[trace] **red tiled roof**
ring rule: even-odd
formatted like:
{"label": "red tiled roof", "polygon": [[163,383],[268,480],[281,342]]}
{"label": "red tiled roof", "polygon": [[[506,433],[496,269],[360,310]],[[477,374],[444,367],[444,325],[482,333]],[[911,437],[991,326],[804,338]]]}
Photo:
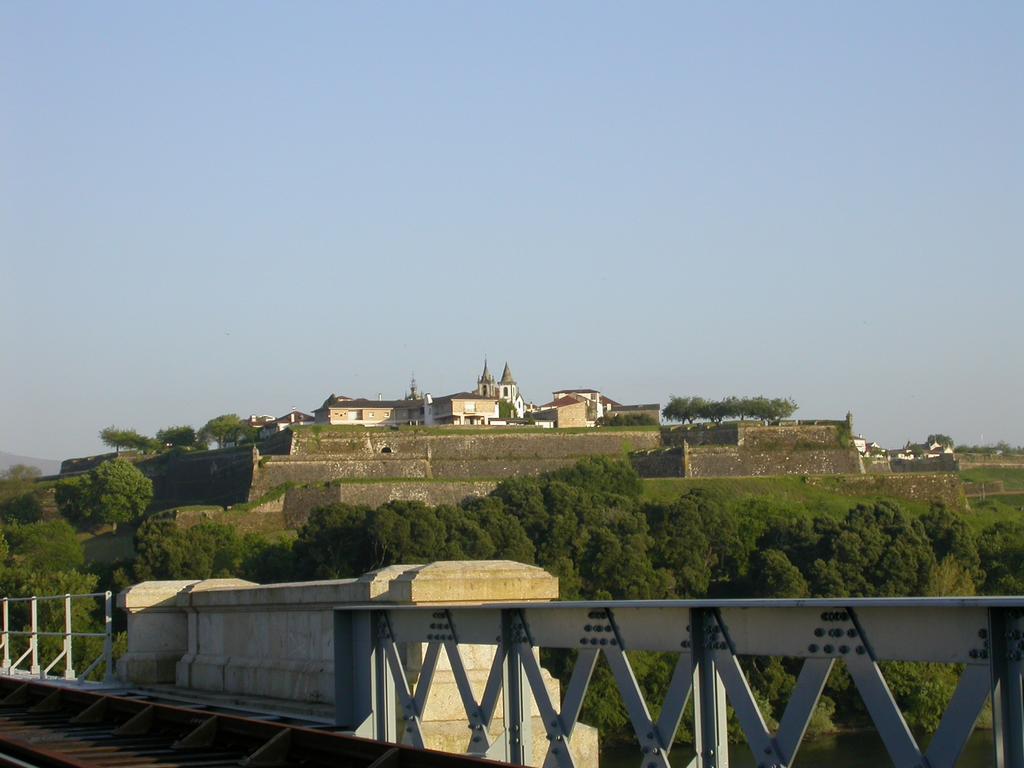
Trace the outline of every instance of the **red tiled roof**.
{"label": "red tiled roof", "polygon": [[578,404],[584,402],[568,395],[541,406],[543,408],[560,408]]}

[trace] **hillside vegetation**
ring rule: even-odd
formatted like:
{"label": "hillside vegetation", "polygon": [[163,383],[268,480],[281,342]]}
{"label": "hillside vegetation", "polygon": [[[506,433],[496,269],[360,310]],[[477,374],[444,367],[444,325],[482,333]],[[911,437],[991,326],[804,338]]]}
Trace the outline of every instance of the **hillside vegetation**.
{"label": "hillside vegetation", "polygon": [[[315,509],[293,540],[275,540],[220,523],[215,510],[195,510],[196,524],[186,528],[167,515],[149,516],[134,532],[135,557],[112,563],[86,562],[82,542],[66,520],[4,520],[0,584],[9,595],[122,586],[140,580],[237,576],[264,583],[354,576],[385,565],[453,559],[510,559],[542,566],[559,577],[562,598],[611,599],[1024,594],[1024,519],[1018,514],[978,513],[965,507],[879,498],[864,492],[864,479],[849,496],[841,478],[751,478],[720,480],[641,480],[626,460],[593,457],[544,476],[505,479],[489,496],[434,508],[418,502],[392,502],[376,508],[340,503]],[[912,727],[931,728],[956,684],[955,670],[930,665],[886,664],[895,692]],[[610,736],[628,733],[628,721],[606,666],[597,669],[582,718]],[[841,668],[831,680],[812,730],[820,732],[863,725],[865,713]],[[783,660],[752,661],[747,670],[756,694],[776,716],[794,683],[796,669]],[[640,683],[649,693],[663,689],[672,671],[672,656],[632,654]],[[550,654],[544,662],[563,679],[571,666],[571,654]],[[114,551],[132,524],[124,524],[105,546]]]}

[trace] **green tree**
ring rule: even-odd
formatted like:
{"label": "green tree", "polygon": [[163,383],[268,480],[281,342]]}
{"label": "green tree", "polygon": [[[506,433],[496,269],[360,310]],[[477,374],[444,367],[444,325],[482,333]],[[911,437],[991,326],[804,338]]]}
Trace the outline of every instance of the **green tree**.
{"label": "green tree", "polygon": [[9,527],[7,533],[10,555],[19,568],[30,571],[62,571],[80,568],[85,563],[84,552],[73,527],[64,520],[53,520]]}
{"label": "green tree", "polygon": [[753,593],[754,597],[779,598],[799,598],[809,596],[810,590],[807,582],[797,567],[792,564],[783,551],[771,550],[756,552],[753,557],[750,574],[750,581],[754,588]]}
{"label": "green tree", "polygon": [[[984,583],[985,573],[981,565],[981,557],[978,547],[977,535],[960,514],[942,504],[935,504],[920,520],[929,539],[937,561],[941,564],[948,560],[952,562],[944,566],[945,581],[951,588],[957,583],[958,594],[964,594],[963,590],[969,590],[965,594],[971,594]],[[965,585],[962,578],[956,578],[952,563],[955,563],[960,574],[970,582],[970,586]]]}
{"label": "green tree", "polygon": [[0,522],[9,523],[13,522],[22,523],[31,523],[40,519],[42,512],[42,505],[37,493],[30,491],[0,501]]}
{"label": "green tree", "polygon": [[251,434],[247,423],[236,414],[224,414],[208,421],[201,429],[199,433],[199,441],[204,442],[215,441],[221,449],[228,443],[236,443],[241,441]]}
{"label": "green tree", "polygon": [[151,438],[145,436],[133,430],[110,426],[100,431],[99,436],[103,443],[119,452],[123,448],[127,448],[145,452],[158,448],[158,443]]}
{"label": "green tree", "polygon": [[929,434],[926,441],[928,444],[937,443],[945,447],[953,448],[955,443],[953,439],[949,436],[941,433]]}
{"label": "green tree", "polygon": [[153,497],[153,483],[130,462],[122,461],[103,462],[89,473],[89,518],[112,524],[115,528],[118,523],[134,520],[143,514]]}
{"label": "green tree", "polygon": [[374,555],[368,529],[369,508],[341,503],[312,510],[306,523],[299,531],[293,549],[300,576],[307,578],[327,578],[354,577],[372,568]]}
{"label": "green tree", "polygon": [[181,426],[172,426],[159,430],[156,434],[156,440],[161,446],[182,447],[190,448],[195,446],[197,442],[197,435],[195,429],[190,426],[183,425]]}
{"label": "green tree", "polygon": [[58,509],[63,517],[74,522],[87,520],[91,511],[89,494],[90,490],[90,476],[86,474],[61,480],[55,485],[55,499]]}
{"label": "green tree", "polygon": [[698,397],[682,397],[672,396],[667,404],[662,410],[663,417],[668,420],[690,423],[702,418],[707,418],[704,414],[706,410],[706,401]]}
{"label": "green tree", "polygon": [[140,517],[148,506],[153,496],[153,483],[129,461],[118,460],[104,462],[84,476],[67,479],[58,483],[55,494],[59,510],[69,520],[111,523],[116,528],[117,523],[130,521]]}
{"label": "green tree", "polygon": [[[254,535],[242,536],[231,526],[213,522],[202,523],[182,530],[172,518],[156,517],[145,521],[136,532],[135,543],[137,555],[134,565],[135,577],[140,580],[159,579],[197,579],[248,576],[255,572],[276,574],[279,580],[288,580],[292,570],[288,546],[277,548]],[[288,574],[281,572],[283,561],[289,561]]]}
{"label": "green tree", "polygon": [[0,481],[10,481],[18,483],[31,483],[38,479],[41,475],[41,471],[38,467],[22,464],[15,464],[0,472]]}
{"label": "green tree", "polygon": [[789,398],[776,398],[769,401],[769,420],[782,420],[790,418],[798,409],[797,403],[793,400]]}
{"label": "green tree", "polygon": [[1024,522],[1018,520],[998,522],[982,531],[978,538],[978,548],[981,561],[985,564],[986,577],[983,584],[983,593],[991,595],[1015,595],[1024,594]]}
{"label": "green tree", "polygon": [[842,523],[820,518],[815,521],[815,529],[819,536],[816,559],[809,568],[808,580],[815,596],[855,596],[878,597],[923,595],[927,593],[936,559],[922,522],[908,517],[899,506],[888,502],[879,502],[871,506],[859,505],[851,510]]}

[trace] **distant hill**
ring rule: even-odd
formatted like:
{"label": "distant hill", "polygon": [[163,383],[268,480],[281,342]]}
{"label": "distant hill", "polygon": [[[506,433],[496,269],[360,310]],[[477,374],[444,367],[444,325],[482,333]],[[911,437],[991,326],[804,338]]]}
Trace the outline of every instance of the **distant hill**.
{"label": "distant hill", "polygon": [[14,465],[22,464],[39,468],[43,475],[50,475],[59,473],[61,462],[57,460],[43,459],[18,455],[0,451],[0,472]]}

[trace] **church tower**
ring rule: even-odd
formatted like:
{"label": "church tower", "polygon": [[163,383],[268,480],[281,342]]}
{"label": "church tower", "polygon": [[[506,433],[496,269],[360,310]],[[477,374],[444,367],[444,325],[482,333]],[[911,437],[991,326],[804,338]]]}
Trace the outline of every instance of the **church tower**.
{"label": "church tower", "polygon": [[518,387],[511,373],[508,363],[506,362],[504,368],[503,373],[498,386],[498,397],[509,402],[515,402],[518,394]]}
{"label": "church tower", "polygon": [[496,382],[489,370],[487,361],[485,357],[484,369],[478,380],[477,387],[474,393],[482,397],[498,397],[498,390]]}
{"label": "church tower", "polygon": [[525,400],[520,393],[517,383],[512,375],[510,368],[506,361],[501,378],[498,383],[497,388],[497,396],[502,400],[510,404],[515,412],[515,416],[521,419],[525,416],[526,406]]}

